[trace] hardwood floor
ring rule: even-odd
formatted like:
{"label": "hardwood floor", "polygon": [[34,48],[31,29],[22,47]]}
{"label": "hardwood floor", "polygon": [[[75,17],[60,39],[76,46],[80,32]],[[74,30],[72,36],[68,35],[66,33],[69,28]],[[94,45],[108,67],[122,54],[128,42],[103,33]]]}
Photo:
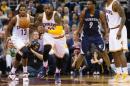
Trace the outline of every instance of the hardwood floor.
{"label": "hardwood floor", "polygon": [[[87,76],[79,77],[75,79],[73,77],[69,76],[62,76],[62,80],[61,84],[57,85],[55,85],[55,82],[53,76],[49,76],[48,78],[44,79],[33,78],[29,78],[29,82],[27,84],[27,82],[25,83],[24,81],[24,84],[22,79],[20,79],[19,82],[13,81],[8,81],[8,83],[0,83],[0,86],[129,86],[130,84],[130,82],[124,83],[109,83],[109,80],[112,79],[112,76],[103,76],[97,75],[99,76],[95,75],[97,76],[93,76],[85,75]],[[5,80],[4,78],[3,80]]]}

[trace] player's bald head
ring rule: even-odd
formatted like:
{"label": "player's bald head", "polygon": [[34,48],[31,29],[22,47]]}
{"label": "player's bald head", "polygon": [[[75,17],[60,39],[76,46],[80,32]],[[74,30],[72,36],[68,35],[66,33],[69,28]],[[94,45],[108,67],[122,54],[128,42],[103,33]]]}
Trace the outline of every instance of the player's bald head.
{"label": "player's bald head", "polygon": [[44,10],[47,15],[51,15],[52,14],[54,9],[53,10],[53,5],[50,3],[48,3],[44,5]]}
{"label": "player's bald head", "polygon": [[45,8],[49,8],[53,9],[53,4],[49,3],[45,3],[47,4],[44,4],[44,10]]}

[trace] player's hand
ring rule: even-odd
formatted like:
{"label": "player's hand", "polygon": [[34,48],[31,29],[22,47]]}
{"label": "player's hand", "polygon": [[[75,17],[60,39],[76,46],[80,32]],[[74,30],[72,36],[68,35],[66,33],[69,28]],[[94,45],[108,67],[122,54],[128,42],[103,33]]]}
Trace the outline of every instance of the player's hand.
{"label": "player's hand", "polygon": [[121,33],[120,29],[117,33],[117,35],[116,39],[118,39],[118,41],[121,37]]}
{"label": "player's hand", "polygon": [[105,44],[106,43],[110,42],[109,41],[109,34],[108,33],[104,35]]}

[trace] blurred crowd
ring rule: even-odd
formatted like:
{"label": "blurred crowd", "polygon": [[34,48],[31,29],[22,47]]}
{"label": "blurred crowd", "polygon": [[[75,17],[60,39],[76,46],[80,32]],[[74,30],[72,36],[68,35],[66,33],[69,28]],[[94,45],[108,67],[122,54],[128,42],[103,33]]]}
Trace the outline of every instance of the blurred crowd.
{"label": "blurred crowd", "polygon": [[[19,5],[24,3],[27,4],[28,9],[27,13],[34,17],[35,21],[36,20],[38,15],[42,14],[44,12],[43,8],[45,3],[52,2],[52,6],[53,5],[55,10],[59,12],[61,15],[67,41],[68,49],[69,47],[69,52],[66,53],[63,68],[61,72],[66,75],[71,74],[73,74],[73,68],[72,68],[74,60],[75,60],[77,56],[80,52],[81,45],[80,44],[80,37],[78,41],[75,35],[75,30],[78,29],[79,17],[82,10],[85,9],[85,0],[80,0],[80,1],[84,1],[84,3],[80,3],[79,4],[79,0],[71,0],[71,2],[68,0],[27,0],[29,1],[20,0],[16,6],[17,7],[10,7],[8,4],[8,2],[2,0],[0,6],[0,72],[1,70],[4,75],[8,74],[12,66],[14,58],[15,58],[16,50],[12,42],[9,37],[7,40],[4,40],[6,28],[7,28],[8,23],[12,17],[16,15],[19,7]],[[108,74],[109,72],[106,68],[106,66],[102,58],[98,56],[97,50],[93,44],[90,51],[91,55],[84,59],[83,65],[81,67],[79,71],[81,71],[81,75],[88,74]],[[42,68],[43,65],[41,60],[34,55],[30,53],[30,56],[28,62],[28,71],[30,74],[30,76],[37,76],[38,73],[44,71]],[[30,29],[34,29],[36,30],[32,32],[31,37],[32,40],[31,41],[35,40],[39,40],[40,46],[40,47],[37,51],[40,53],[44,52],[44,48],[42,45],[40,37],[42,27],[40,26],[37,28],[33,28],[33,27]],[[48,73],[51,75],[52,74],[54,74],[55,66],[55,58],[53,58],[53,56],[50,52],[49,62],[48,60],[49,65],[49,69]],[[111,58],[111,54],[108,52],[109,55],[112,63],[114,62],[112,56]],[[101,9],[100,8],[101,4],[97,5],[97,9]],[[129,55],[129,51],[126,55],[128,58]],[[20,66],[18,70],[18,71],[21,70]],[[128,61],[130,61],[129,58],[128,59]]]}

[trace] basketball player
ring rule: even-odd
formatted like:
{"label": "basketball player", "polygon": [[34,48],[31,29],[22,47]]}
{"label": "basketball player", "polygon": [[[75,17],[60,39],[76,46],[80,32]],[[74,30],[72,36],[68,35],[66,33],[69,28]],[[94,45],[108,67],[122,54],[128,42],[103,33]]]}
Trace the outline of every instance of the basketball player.
{"label": "basketball player", "polygon": [[[108,31],[107,24],[105,18],[105,14],[103,12],[96,9],[95,10],[96,1],[94,0],[87,0],[87,9],[84,9],[81,14],[80,16],[79,29],[78,28],[76,35],[77,33],[77,37],[80,33],[82,37],[81,38],[81,46],[82,44],[81,54],[79,55],[79,59],[77,59],[77,63],[78,61],[80,66],[80,64],[82,60],[81,60],[84,56],[89,55],[88,51],[90,50],[90,46],[92,43],[95,44],[101,55],[106,63],[108,68],[110,67],[110,61],[108,56],[105,50],[105,47],[102,36],[101,35],[99,29],[99,22],[100,22],[105,32],[104,40],[105,39],[107,39]],[[81,33],[82,31],[82,35]],[[78,70],[78,67],[77,68]]]}
{"label": "basketball player", "polygon": [[[128,80],[127,76],[128,78],[128,71],[126,58],[123,52],[128,50],[127,39],[127,31],[125,25],[125,21],[126,19],[124,11],[120,4],[117,0],[106,0],[105,9],[105,11],[107,19],[108,25],[110,30],[109,39],[109,51],[112,52],[113,57],[115,62],[116,70],[116,74],[114,79],[112,80],[114,81],[118,81],[116,82],[121,81],[119,80],[120,78],[122,82],[123,81],[127,81]],[[122,74],[122,78],[121,76]]]}
{"label": "basketball player", "polygon": [[15,72],[17,67],[19,64],[19,63],[21,60],[22,58],[23,72],[23,78],[28,78],[27,65],[28,58],[29,54],[29,50],[26,45],[27,45],[28,42],[29,44],[29,26],[31,23],[30,24],[31,17],[30,17],[28,13],[27,15],[27,10],[26,5],[22,4],[19,7],[19,15],[18,13],[15,17],[14,16],[11,20],[8,25],[7,32],[6,30],[6,35],[7,37],[11,36],[11,39],[14,45],[18,52],[17,52],[15,60],[12,68],[10,73],[8,77],[12,80],[15,80],[16,78]]}
{"label": "basketball player", "polygon": [[51,50],[52,52],[52,49],[56,58],[56,64],[55,79],[55,83],[58,84],[56,83],[61,83],[60,73],[63,61],[63,58],[66,52],[66,48],[68,50],[67,48],[65,35],[62,24],[61,18],[58,12],[57,12],[53,10],[53,6],[50,4],[45,4],[44,9],[45,12],[43,12],[43,15],[38,17],[38,21],[36,21],[36,24],[40,24],[42,21],[43,27],[44,27],[46,32],[43,35],[44,48],[43,59],[43,64],[46,70],[48,66],[48,56]]}

